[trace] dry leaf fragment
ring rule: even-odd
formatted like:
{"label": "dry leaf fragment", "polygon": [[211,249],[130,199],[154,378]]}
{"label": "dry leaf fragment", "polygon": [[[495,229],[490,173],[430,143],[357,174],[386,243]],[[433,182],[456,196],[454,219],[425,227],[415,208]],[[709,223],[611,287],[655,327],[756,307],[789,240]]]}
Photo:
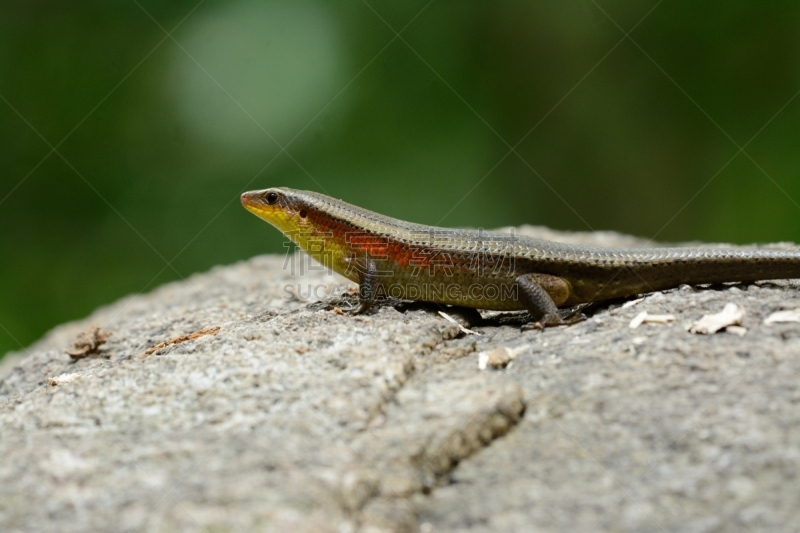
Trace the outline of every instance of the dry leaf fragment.
{"label": "dry leaf fragment", "polygon": [[790,310],[784,310],[775,312],[768,316],[764,321],[764,325],[769,325],[775,323],[800,322],[800,309],[794,309]]}
{"label": "dry leaf fragment", "polygon": [[727,303],[720,313],[704,315],[701,319],[692,323],[688,329],[689,332],[701,334],[712,334],[729,326],[739,326],[745,313],[744,308],[734,303]]}
{"label": "dry leaf fragment", "polygon": [[191,340],[193,340],[206,335],[213,335],[220,331],[220,326],[202,329],[186,335],[179,336],[158,344],[145,351],[140,357],[143,358],[148,356],[170,345],[179,344]]}
{"label": "dry leaf fragment", "polygon": [[636,329],[643,323],[668,323],[676,320],[676,316],[669,314],[650,314],[645,311],[641,311],[637,316],[633,318],[629,324],[629,329]]}
{"label": "dry leaf fragment", "polygon": [[101,328],[95,325],[93,325],[78,335],[73,343],[72,347],[66,349],[65,351],[72,359],[79,359],[98,352],[100,346],[105,343],[112,334],[112,332]]}
{"label": "dry leaf fragment", "polygon": [[48,378],[48,384],[52,386],[56,386],[60,384],[68,383],[76,380],[80,378],[82,374],[76,373],[66,373],[55,377]]}

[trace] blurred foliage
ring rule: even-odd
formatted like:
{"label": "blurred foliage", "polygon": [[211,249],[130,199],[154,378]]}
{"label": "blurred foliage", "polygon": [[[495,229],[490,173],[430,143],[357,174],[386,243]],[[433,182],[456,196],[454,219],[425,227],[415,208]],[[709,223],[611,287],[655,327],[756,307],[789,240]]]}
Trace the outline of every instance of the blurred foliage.
{"label": "blurred foliage", "polygon": [[33,341],[47,329],[129,293],[147,291],[161,283],[264,252],[282,252],[282,236],[240,208],[237,195],[243,190],[278,185],[317,190],[387,214],[428,224],[491,227],[529,223],[574,230],[613,229],[662,240],[755,241],[800,240],[800,97],[800,3],[790,2],[570,0],[480,2],[368,1],[90,1],[75,3],[33,0],[0,3],[0,340],[0,354]]}

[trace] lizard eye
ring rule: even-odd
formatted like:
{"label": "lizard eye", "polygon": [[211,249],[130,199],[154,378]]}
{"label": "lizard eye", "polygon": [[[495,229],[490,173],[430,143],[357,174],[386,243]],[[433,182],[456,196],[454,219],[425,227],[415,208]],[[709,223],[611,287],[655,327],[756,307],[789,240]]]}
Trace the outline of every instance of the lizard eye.
{"label": "lizard eye", "polygon": [[278,194],[274,192],[269,192],[265,197],[266,204],[273,205],[277,202],[278,198]]}

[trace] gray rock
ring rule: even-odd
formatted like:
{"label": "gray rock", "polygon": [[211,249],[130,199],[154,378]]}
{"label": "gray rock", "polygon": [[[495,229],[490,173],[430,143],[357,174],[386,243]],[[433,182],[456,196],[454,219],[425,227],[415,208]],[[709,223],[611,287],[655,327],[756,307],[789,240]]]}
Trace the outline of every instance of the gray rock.
{"label": "gray rock", "polygon": [[[787,531],[800,529],[800,324],[762,325],[771,311],[800,306],[800,285],[793,281],[674,289],[623,307],[617,303],[596,308],[589,320],[574,326],[522,333],[509,315],[483,313],[492,320],[470,328],[482,335],[467,335],[431,308],[382,308],[355,318],[333,310],[350,284],[315,268],[289,269],[283,257],[261,256],[121,300],[83,320],[58,327],[33,346],[7,360],[0,383],[0,521],[1,531],[470,531]],[[688,333],[685,326],[705,314],[720,311],[728,301],[744,306],[746,335]],[[97,353],[76,361],[64,352],[77,336],[94,324],[114,333]],[[647,243],[617,234],[561,234],[537,227],[519,230],[571,242],[632,246]],[[508,346],[517,357],[504,369],[478,370],[479,353]],[[640,312],[676,315],[676,322],[629,328],[627,324]],[[168,344],[146,357],[144,352],[166,341],[209,328],[213,332]]]}

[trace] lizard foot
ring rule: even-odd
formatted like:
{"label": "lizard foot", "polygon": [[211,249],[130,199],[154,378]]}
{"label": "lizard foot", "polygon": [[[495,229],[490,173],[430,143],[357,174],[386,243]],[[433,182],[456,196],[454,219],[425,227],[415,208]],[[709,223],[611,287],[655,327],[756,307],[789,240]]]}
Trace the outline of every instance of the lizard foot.
{"label": "lizard foot", "polygon": [[574,314],[564,317],[557,313],[552,313],[544,316],[538,321],[525,324],[521,326],[521,331],[528,331],[534,329],[538,329],[543,330],[547,327],[562,326],[572,325],[579,322],[586,320],[587,317],[581,313]]}

